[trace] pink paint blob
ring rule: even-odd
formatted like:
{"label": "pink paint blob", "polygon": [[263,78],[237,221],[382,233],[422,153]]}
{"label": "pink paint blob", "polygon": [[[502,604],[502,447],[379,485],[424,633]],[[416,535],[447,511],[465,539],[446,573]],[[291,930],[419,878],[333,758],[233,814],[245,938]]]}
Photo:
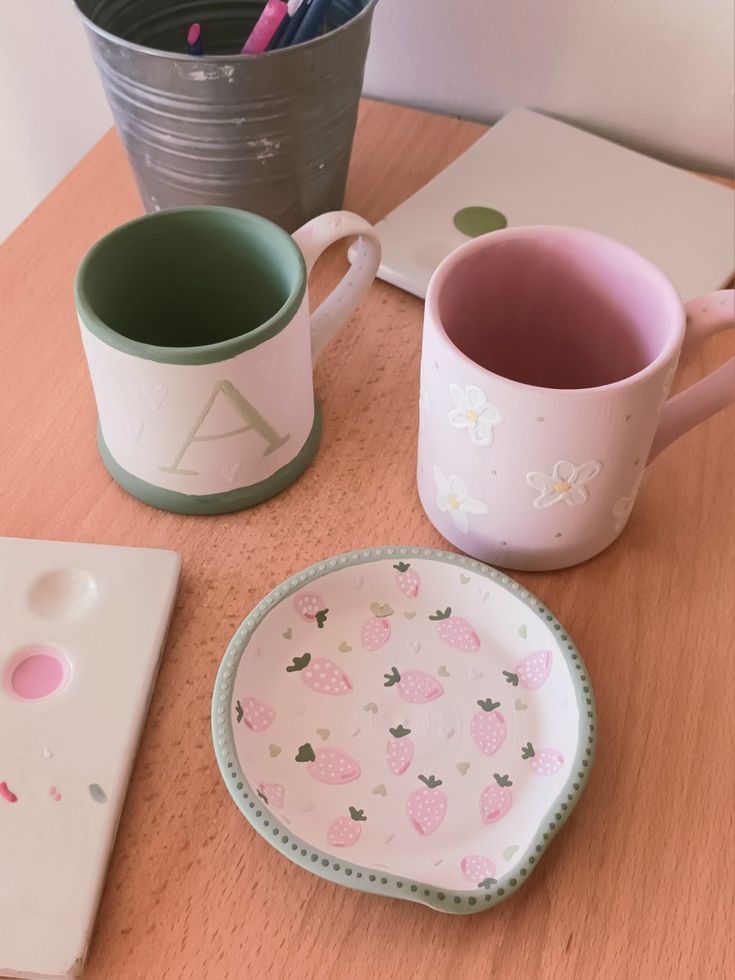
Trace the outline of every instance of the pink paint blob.
{"label": "pink paint blob", "polygon": [[18,698],[25,700],[36,700],[48,697],[58,691],[67,681],[69,674],[69,664],[62,652],[50,646],[38,645],[25,648],[16,655],[13,662],[8,685],[11,693]]}

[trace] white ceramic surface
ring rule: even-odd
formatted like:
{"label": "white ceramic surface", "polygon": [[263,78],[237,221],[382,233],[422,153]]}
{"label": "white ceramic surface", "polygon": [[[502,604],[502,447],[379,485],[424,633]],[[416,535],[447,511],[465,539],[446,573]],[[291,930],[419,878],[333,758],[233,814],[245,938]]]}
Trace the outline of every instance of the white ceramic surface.
{"label": "white ceramic surface", "polygon": [[[64,977],[81,975],[109,858],[174,601],[180,569],[180,556],[170,551],[0,538],[0,871],[0,977]],[[54,690],[55,670],[37,671],[45,666],[62,665]]]}
{"label": "white ceramic surface", "polygon": [[239,806],[268,841],[307,868],[344,884],[423,902],[451,912],[472,912],[501,900],[519,886],[577,798],[593,754],[594,710],[586,671],[567,633],[542,604],[507,576],[460,556],[426,549],[386,548],[338,556],[295,576],[259,604],[234,637],[221,667],[214,699],[213,731],[223,777]]}

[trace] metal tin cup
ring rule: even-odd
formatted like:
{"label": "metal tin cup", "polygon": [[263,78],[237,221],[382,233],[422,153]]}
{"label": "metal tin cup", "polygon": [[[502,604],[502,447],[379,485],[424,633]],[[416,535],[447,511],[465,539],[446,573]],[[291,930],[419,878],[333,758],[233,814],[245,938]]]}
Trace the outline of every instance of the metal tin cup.
{"label": "metal tin cup", "polygon": [[[254,0],[176,0],[162,5],[160,0],[74,0],[84,20],[95,61],[147,212],[196,204],[230,206],[258,213],[291,232],[318,214],[342,208],[375,0],[332,0],[325,35],[293,47],[255,55],[240,55],[240,50],[264,5]],[[205,52],[201,58],[186,53],[186,33],[193,19],[202,25]]]}

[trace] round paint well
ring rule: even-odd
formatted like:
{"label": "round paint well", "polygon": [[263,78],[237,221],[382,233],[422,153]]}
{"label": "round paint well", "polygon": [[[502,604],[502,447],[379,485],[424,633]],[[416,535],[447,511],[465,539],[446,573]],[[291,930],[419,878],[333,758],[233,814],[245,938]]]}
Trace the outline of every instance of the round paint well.
{"label": "round paint well", "polygon": [[24,647],[12,657],[5,670],[4,685],[10,695],[20,700],[35,700],[46,699],[59,692],[67,684],[71,670],[69,661],[59,649],[45,644]]}
{"label": "round paint well", "polygon": [[82,569],[69,567],[52,570],[39,578],[32,585],[29,595],[29,602],[33,611],[42,618],[49,620],[70,620],[86,613],[97,600],[97,586],[93,577]]}

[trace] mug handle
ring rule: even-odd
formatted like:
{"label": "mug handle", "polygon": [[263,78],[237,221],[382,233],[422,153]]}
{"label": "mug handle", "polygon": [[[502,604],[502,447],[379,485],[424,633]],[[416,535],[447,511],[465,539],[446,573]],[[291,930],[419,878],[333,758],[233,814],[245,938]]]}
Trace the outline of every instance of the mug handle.
{"label": "mug handle", "polygon": [[[647,462],[649,463],[663,450],[680,436],[724,408],[735,400],[735,356],[704,378],[665,402],[660,423],[654,438],[651,451]],[[685,304],[687,320],[685,339],[681,351],[685,355],[709,337],[723,330],[735,326],[735,290],[721,290],[706,294]]]}
{"label": "mug handle", "polygon": [[349,236],[359,236],[354,248],[350,250],[350,268],[338,285],[311,315],[312,361],[316,360],[342,326],[346,324],[374,281],[380,264],[381,256],[380,240],[373,226],[357,215],[346,211],[336,211],[317,216],[299,229],[292,236],[304,255],[307,277],[321,254],[336,241]]}

